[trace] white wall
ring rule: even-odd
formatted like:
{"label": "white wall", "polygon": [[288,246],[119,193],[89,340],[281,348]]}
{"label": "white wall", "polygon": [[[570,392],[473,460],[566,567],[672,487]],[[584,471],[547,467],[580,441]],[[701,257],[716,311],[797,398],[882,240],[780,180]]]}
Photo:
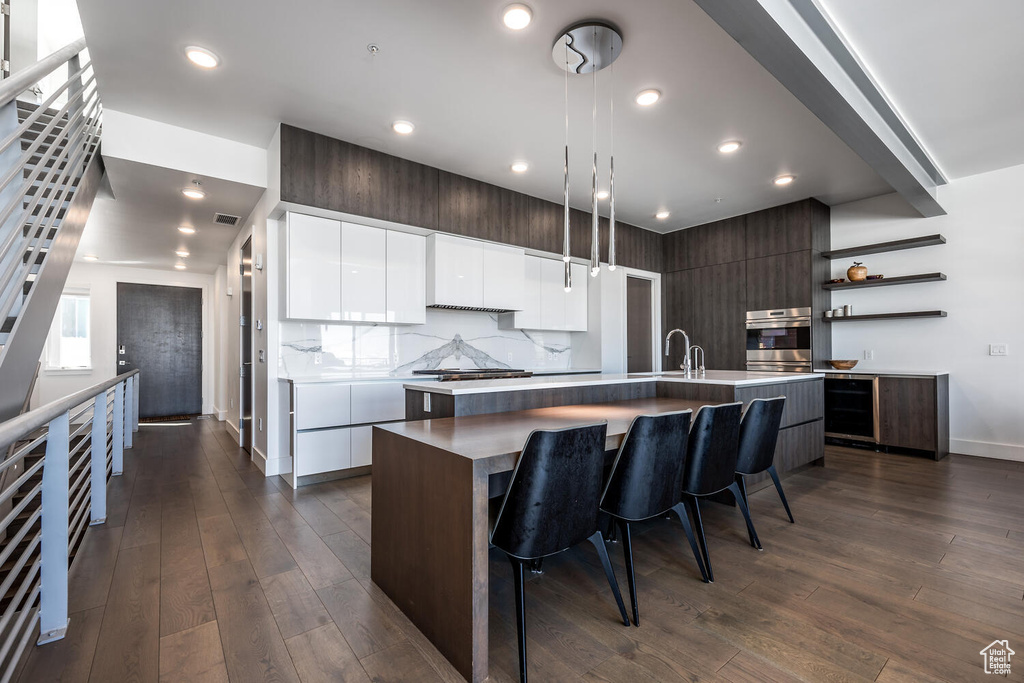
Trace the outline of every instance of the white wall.
{"label": "white wall", "polygon": [[[33,395],[32,404],[34,408],[117,375],[116,354],[117,345],[116,286],[118,282],[200,288],[203,293],[203,365],[202,384],[204,413],[212,412],[213,406],[216,348],[213,331],[219,314],[213,297],[214,275],[145,269],[74,262],[65,287],[89,289],[90,295],[90,320],[92,367],[89,371],[48,371],[42,368]],[[141,391],[147,391],[146,379],[144,375],[141,380]]]}
{"label": "white wall", "polygon": [[[1024,460],[1024,308],[1020,302],[1024,287],[1024,165],[955,180],[941,189],[938,199],[949,215],[926,219],[918,218],[896,194],[831,207],[832,249],[939,233],[946,237],[947,245],[858,257],[872,273],[894,276],[941,271],[949,277],[946,282],[894,286],[860,291],[833,293],[833,307],[851,303],[855,314],[940,309],[949,312],[947,318],[833,323],[833,358],[861,359],[857,369],[945,370],[950,372],[950,426],[951,452]],[[995,343],[1009,343],[1009,357],[989,357],[988,345]],[[849,261],[833,263],[833,277],[845,277]],[[863,360],[864,350],[874,350],[874,361]]]}

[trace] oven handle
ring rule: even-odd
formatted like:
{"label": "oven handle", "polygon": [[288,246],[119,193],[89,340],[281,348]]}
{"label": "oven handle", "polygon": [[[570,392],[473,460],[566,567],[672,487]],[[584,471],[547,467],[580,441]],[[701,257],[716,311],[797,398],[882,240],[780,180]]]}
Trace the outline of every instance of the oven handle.
{"label": "oven handle", "polygon": [[762,320],[750,320],[745,323],[748,330],[765,329],[770,329],[810,327],[810,320],[805,318],[795,319],[786,320],[782,319]]}

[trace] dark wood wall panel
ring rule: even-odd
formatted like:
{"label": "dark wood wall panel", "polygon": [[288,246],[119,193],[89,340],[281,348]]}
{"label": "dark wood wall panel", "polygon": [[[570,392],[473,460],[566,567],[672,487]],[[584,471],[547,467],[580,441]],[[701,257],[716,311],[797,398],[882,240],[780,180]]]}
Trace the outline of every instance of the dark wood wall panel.
{"label": "dark wood wall panel", "polygon": [[746,298],[747,310],[762,310],[785,307],[812,307],[811,250],[804,250],[746,260],[747,277]]}
{"label": "dark wood wall panel", "polygon": [[[668,273],[663,276],[663,328],[665,332],[677,327],[687,331],[691,344],[700,345],[705,351],[705,364],[708,369],[741,370],[745,368],[745,346],[746,278],[744,262],[740,261]],[[671,354],[663,361],[665,369],[677,369],[683,361],[683,338],[677,335],[672,339]]]}
{"label": "dark wood wall panel", "polygon": [[[563,206],[524,194],[287,125],[281,125],[281,200],[426,228],[553,253],[562,253]],[[662,271],[663,235],[628,224],[618,223],[616,239],[617,262],[622,265],[655,272]],[[590,257],[591,221],[589,213],[572,208],[570,223],[571,255],[581,258]],[[601,260],[607,262],[608,220],[601,218]]]}
{"label": "dark wood wall panel", "polygon": [[743,261],[746,257],[746,226],[747,216],[739,216],[669,233],[664,236],[664,271],[668,272],[707,266],[736,261]]}

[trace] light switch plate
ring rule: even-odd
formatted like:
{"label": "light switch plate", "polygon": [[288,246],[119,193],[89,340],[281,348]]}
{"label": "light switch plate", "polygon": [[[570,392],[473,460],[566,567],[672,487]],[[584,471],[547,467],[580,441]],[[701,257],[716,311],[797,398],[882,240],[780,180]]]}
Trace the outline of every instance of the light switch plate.
{"label": "light switch plate", "polygon": [[863,357],[864,355],[864,360],[874,360],[874,351],[872,350],[864,350]]}
{"label": "light switch plate", "polygon": [[1009,356],[1008,348],[1008,344],[1002,343],[996,344],[989,344],[989,356]]}

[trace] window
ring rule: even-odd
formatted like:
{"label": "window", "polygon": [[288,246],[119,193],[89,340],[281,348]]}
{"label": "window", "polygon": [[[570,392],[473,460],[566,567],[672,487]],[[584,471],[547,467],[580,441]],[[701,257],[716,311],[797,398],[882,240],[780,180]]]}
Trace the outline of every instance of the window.
{"label": "window", "polygon": [[48,370],[80,370],[91,369],[90,300],[88,291],[65,291],[61,298],[48,338],[46,350],[46,366]]}

